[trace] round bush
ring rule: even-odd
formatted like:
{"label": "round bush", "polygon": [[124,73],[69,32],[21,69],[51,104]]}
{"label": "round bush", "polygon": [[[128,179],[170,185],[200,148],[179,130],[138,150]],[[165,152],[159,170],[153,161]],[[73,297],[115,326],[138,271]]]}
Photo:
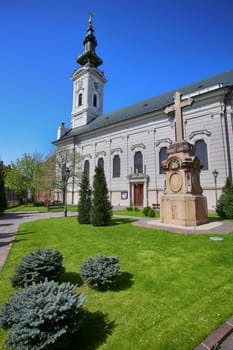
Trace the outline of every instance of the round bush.
{"label": "round bush", "polygon": [[151,217],[155,217],[156,215],[155,216],[155,211],[152,209],[151,208],[148,212],[148,215],[146,216]]}
{"label": "round bush", "polygon": [[146,206],[145,208],[144,206],[143,213],[145,216],[148,216],[148,214],[151,209],[151,207],[150,206]]}
{"label": "round bush", "polygon": [[11,328],[8,334],[6,341],[9,348],[13,350],[28,350],[53,349],[54,347],[64,349],[68,342],[71,334],[77,331],[82,320],[85,312],[82,308],[85,298],[83,294],[76,294],[77,287],[68,283],[63,283],[59,284],[54,281],[47,281],[47,280],[38,284],[34,284],[17,292],[3,305],[0,316],[2,328],[6,329]]}
{"label": "round bush", "polygon": [[105,256],[101,254],[97,254],[95,258],[89,258],[81,265],[80,270],[80,275],[83,281],[88,284],[92,287],[98,289],[104,289],[109,288],[119,274],[119,258],[116,256]]}
{"label": "round bush", "polygon": [[223,192],[220,196],[216,210],[218,215],[221,217],[225,219],[229,219],[233,218],[233,185],[232,180],[228,178],[224,187]]}
{"label": "round bush", "polygon": [[33,282],[37,283],[44,280],[47,278],[49,280],[56,279],[60,273],[64,271],[62,265],[63,255],[58,251],[48,248],[44,249],[39,249],[24,256],[20,264],[16,265],[15,272],[11,279],[12,287],[23,287],[32,284]]}

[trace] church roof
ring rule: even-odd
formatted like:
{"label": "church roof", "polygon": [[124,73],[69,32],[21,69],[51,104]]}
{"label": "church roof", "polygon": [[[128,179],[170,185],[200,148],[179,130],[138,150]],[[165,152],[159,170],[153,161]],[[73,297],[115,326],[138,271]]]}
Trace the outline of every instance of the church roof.
{"label": "church roof", "polygon": [[151,112],[162,110],[168,105],[172,104],[174,95],[177,90],[182,94],[188,94],[201,89],[205,89],[214,85],[221,84],[221,87],[233,86],[233,69],[208,78],[204,79],[183,87],[172,90],[168,92],[142,101],[118,110],[99,116],[95,119],[90,122],[89,124],[72,129],[73,128],[68,129],[64,136],[57,141],[63,140],[70,137],[83,134],[92,131],[105,127],[114,125],[114,124],[141,116]]}

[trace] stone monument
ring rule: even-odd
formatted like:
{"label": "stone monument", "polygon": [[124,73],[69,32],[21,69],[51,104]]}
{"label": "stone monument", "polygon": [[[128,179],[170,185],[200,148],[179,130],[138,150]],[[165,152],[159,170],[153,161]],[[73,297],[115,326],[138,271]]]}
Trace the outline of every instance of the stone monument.
{"label": "stone monument", "polygon": [[189,106],[194,102],[191,98],[183,100],[180,92],[176,92],[174,99],[174,104],[165,108],[164,111],[167,114],[173,111],[175,112],[176,126],[176,142],[169,147],[167,160],[162,162],[162,167],[166,174],[164,193],[160,202],[160,222],[163,223],[174,224],[184,226],[197,226],[208,222],[207,200],[202,194],[202,189],[200,183],[200,178],[201,162],[195,155],[193,145],[184,140],[182,108]]}

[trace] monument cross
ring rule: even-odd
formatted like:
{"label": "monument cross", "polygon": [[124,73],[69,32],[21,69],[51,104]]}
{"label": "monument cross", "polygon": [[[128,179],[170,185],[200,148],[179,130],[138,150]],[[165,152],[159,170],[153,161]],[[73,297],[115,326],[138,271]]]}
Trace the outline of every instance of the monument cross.
{"label": "monument cross", "polygon": [[185,99],[187,100],[182,101],[182,96],[180,92],[176,92],[174,98],[174,104],[165,108],[164,111],[167,114],[173,111],[175,111],[176,125],[176,142],[181,142],[184,140],[183,121],[182,112],[182,108],[189,106],[193,103],[194,100],[191,98]]}

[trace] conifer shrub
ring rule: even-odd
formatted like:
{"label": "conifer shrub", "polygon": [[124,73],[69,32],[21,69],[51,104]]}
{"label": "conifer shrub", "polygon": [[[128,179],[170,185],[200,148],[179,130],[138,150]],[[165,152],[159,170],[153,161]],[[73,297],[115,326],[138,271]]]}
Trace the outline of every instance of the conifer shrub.
{"label": "conifer shrub", "polygon": [[93,226],[105,226],[109,224],[111,220],[112,214],[112,207],[108,197],[108,190],[105,175],[104,170],[102,166],[97,166],[95,169],[95,173],[93,183],[92,201],[90,215],[90,221]]}
{"label": "conifer shrub", "polygon": [[38,249],[24,256],[20,264],[16,265],[15,272],[11,279],[11,283],[13,287],[23,287],[32,284],[33,282],[37,283],[46,279],[50,280],[55,279],[64,271],[64,267],[62,267],[62,263],[63,257],[61,253],[57,250],[53,250],[49,248],[43,249]]}
{"label": "conifer shrub", "polygon": [[221,217],[225,219],[232,219],[233,217],[233,185],[232,180],[228,178],[224,187],[223,192],[220,196],[216,210],[217,214]]}
{"label": "conifer shrub", "polygon": [[151,217],[155,217],[156,216],[155,212],[152,208],[148,211],[148,215],[146,216]]}
{"label": "conifer shrub", "polygon": [[143,213],[145,216],[148,216],[148,214],[151,209],[151,207],[150,206],[146,206],[145,208],[144,206]]}
{"label": "conifer shrub", "polygon": [[90,257],[81,265],[80,270],[80,275],[84,283],[86,283],[92,287],[96,289],[106,289],[110,287],[115,280],[118,275],[120,275],[119,270],[120,266],[119,265],[119,260],[118,256],[106,256],[101,254],[97,254],[94,258]]}
{"label": "conifer shrub", "polygon": [[11,350],[39,350],[44,349],[48,350],[57,348],[65,349],[71,335],[77,331],[83,318],[85,311],[82,307],[85,300],[85,295],[76,293],[77,286],[72,285],[68,282],[64,282],[60,284],[54,281],[46,280],[37,284],[33,284],[15,293],[2,307],[0,317],[1,323],[1,327],[5,329],[10,329],[7,336],[6,343]]}
{"label": "conifer shrub", "polygon": [[90,222],[91,199],[91,190],[89,182],[89,175],[84,172],[83,172],[80,184],[80,196],[78,204],[78,222],[81,224],[89,224]]}

